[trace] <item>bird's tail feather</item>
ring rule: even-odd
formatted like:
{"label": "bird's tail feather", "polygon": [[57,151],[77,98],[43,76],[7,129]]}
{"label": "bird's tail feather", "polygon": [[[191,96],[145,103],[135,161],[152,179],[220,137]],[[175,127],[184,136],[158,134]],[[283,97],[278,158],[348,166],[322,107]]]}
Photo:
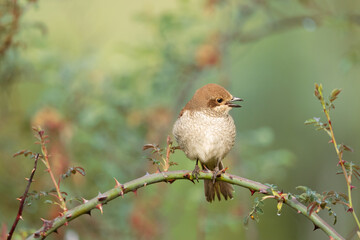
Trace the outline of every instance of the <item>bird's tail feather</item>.
{"label": "bird's tail feather", "polygon": [[204,187],[206,199],[209,202],[211,202],[215,200],[215,193],[219,201],[221,200],[221,195],[223,196],[225,200],[234,198],[233,197],[233,192],[234,190],[231,184],[224,182],[221,181],[213,183],[213,181],[211,180],[204,180]]}
{"label": "bird's tail feather", "polygon": [[[209,203],[215,200],[215,193],[219,201],[221,200],[221,195],[223,196],[225,200],[234,198],[233,197],[233,193],[234,189],[232,185],[228,183],[220,181],[214,183],[213,180],[204,180],[204,188],[206,199]],[[214,170],[215,166],[207,165],[202,165],[203,169],[210,170]],[[220,160],[219,166],[219,170],[221,170],[224,168],[222,163]]]}

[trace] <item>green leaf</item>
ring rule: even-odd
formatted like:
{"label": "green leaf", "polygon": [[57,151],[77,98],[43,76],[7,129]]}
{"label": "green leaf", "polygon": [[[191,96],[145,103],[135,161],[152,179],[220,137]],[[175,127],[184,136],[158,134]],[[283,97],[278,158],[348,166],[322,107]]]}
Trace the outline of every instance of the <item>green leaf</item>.
{"label": "green leaf", "polygon": [[44,203],[48,204],[52,204],[55,203],[51,200],[45,200]]}
{"label": "green leaf", "polygon": [[256,206],[255,209],[256,213],[261,214],[263,214],[264,213],[262,209],[263,208],[261,208],[258,206]]}
{"label": "green leaf", "polygon": [[247,226],[249,221],[249,216],[245,216],[247,217],[244,217],[244,222],[243,222],[245,226]]}
{"label": "green leaf", "polygon": [[309,188],[305,186],[297,186],[296,189],[301,191],[306,192]]}
{"label": "green leaf", "polygon": [[307,120],[303,123],[306,125],[314,124],[317,123],[315,119],[312,118]]}

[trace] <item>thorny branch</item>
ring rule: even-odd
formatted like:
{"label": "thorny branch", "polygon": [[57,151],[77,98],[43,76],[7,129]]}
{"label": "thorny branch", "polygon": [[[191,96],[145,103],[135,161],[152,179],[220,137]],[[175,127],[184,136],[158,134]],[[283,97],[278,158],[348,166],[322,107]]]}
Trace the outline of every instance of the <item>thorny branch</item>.
{"label": "thorny branch", "polygon": [[28,183],[26,187],[25,191],[23,195],[20,199],[20,204],[18,212],[15,220],[10,231],[9,232],[7,239],[8,240],[12,239],[12,236],[18,223],[21,218],[22,220],[22,214],[26,198],[32,182],[35,172],[37,168],[37,163],[39,158],[39,154],[36,154],[35,157],[34,167],[33,168],[29,180],[28,178]]}
{"label": "thorny branch", "polygon": [[[194,182],[190,171],[186,170],[180,171],[173,171],[151,174],[147,174],[142,177],[123,184],[121,184],[115,179],[116,184],[115,187],[105,192],[90,200],[83,199],[83,204],[80,205],[68,211],[63,215],[51,220],[43,220],[43,226],[27,238],[29,240],[34,239],[45,238],[50,234],[57,231],[57,229],[78,217],[84,214],[90,214],[93,209],[98,208],[103,214],[103,205],[116,198],[130,192],[135,192],[139,189],[148,185],[163,182],[168,183],[172,183],[176,180],[183,180],[185,179]],[[302,204],[293,197],[286,197],[281,199],[275,198],[274,199],[288,205],[299,213],[305,216],[314,223],[315,227],[321,229],[329,236],[333,239],[345,239],[314,212],[310,216],[307,212],[307,207]],[[216,181],[223,181],[249,189],[251,193],[258,192],[267,195],[273,195],[273,191],[267,185],[237,176],[225,173],[218,177]],[[213,175],[211,172],[200,172],[198,179],[211,179]]]}
{"label": "thorny branch", "polygon": [[348,211],[352,213],[354,219],[357,225],[358,231],[360,228],[360,222],[354,209],[352,198],[352,192],[353,186],[351,185],[352,177],[352,171],[347,172],[346,168],[345,167],[345,162],[343,159],[342,155],[342,151],[340,151],[339,146],[336,141],[330,116],[330,110],[332,102],[337,98],[337,95],[342,91],[337,89],[336,89],[332,92],[330,101],[331,103],[329,108],[327,107],[327,103],[325,102],[322,90],[322,85],[320,84],[321,85],[316,84],[315,87],[315,95],[320,101],[323,108],[323,110],[328,122],[328,134],[330,135],[331,139],[330,143],[333,143],[339,161],[338,163],[341,167],[345,178],[347,187],[349,202],[349,209]]}
{"label": "thorny branch", "polygon": [[46,145],[48,142],[47,137],[48,139],[48,135],[45,135],[45,133],[42,129],[34,127],[33,129],[36,133],[35,137],[41,142],[37,142],[41,145],[42,154],[43,154],[42,160],[46,167],[46,170],[49,174],[53,183],[57,193],[57,197],[60,202],[59,206],[60,206],[65,213],[67,210],[66,204],[60,190],[59,184],[56,180],[50,165],[49,158],[48,149],[47,151]]}

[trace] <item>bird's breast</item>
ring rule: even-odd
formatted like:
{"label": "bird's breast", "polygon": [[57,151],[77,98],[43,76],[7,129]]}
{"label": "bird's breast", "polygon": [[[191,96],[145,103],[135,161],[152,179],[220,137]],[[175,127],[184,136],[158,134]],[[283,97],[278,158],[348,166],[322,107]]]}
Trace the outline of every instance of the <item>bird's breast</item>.
{"label": "bird's breast", "polygon": [[178,118],[174,125],[173,133],[178,143],[188,157],[193,160],[198,159],[203,163],[209,164],[212,163],[216,163],[219,159],[222,160],[230,150],[234,144],[236,132],[234,122],[231,116],[227,114],[223,116],[214,116],[198,111],[184,111],[181,117]]}

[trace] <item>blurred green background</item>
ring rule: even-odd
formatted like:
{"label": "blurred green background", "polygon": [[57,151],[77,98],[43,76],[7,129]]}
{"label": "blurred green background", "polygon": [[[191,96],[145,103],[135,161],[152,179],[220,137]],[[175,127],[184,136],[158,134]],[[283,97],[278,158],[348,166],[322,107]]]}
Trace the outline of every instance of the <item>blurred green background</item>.
{"label": "blurred green background", "polygon": [[[86,171],[86,177],[77,175],[63,181],[61,187],[72,197],[90,198],[113,187],[115,177],[121,182],[126,182],[156,170],[147,159],[150,153],[141,151],[145,143],[157,143],[164,146],[179,111],[191,97],[196,89],[208,83],[220,83],[235,96],[244,98],[243,108],[231,111],[238,131],[235,147],[223,162],[230,168],[228,172],[261,182],[276,184],[286,192],[296,192],[295,186],[305,185],[319,192],[331,190],[347,192],[343,176],[335,174],[338,169],[336,155],[327,135],[303,124],[306,119],[313,117],[323,117],[320,104],[313,94],[314,82],[323,83],[326,95],[334,88],[343,88],[332,114],[332,120],[338,142],[350,145],[355,151],[344,155],[345,160],[359,162],[360,130],[360,86],[359,77],[360,43],[360,5],[354,1],[314,1],[310,0],[288,1],[246,0],[160,1],[87,1],[83,0],[71,1],[48,0],[16,1],[1,0],[0,8],[0,223],[10,227],[18,209],[16,198],[22,194],[34,162],[24,157],[12,158],[14,153],[22,149],[40,150],[32,134],[31,125],[42,125],[50,136],[49,148],[53,167],[57,175],[65,172],[68,167],[81,165]],[[139,190],[137,196],[130,194],[106,204],[103,215],[93,210],[93,217],[83,216],[51,235],[49,239],[294,239],[329,239],[321,230],[313,231],[312,223],[285,206],[280,217],[276,215],[276,201],[268,200],[258,223],[252,222],[245,228],[242,221],[251,209],[254,199],[246,189],[236,188],[234,200],[211,203],[205,202],[202,183],[196,185],[186,181],[177,181],[173,184],[157,184]],[[55,217],[60,209],[43,202],[50,197],[44,197],[27,206],[17,230],[17,239],[41,226],[40,217],[47,219]],[[339,221],[334,227],[344,236],[350,236],[355,226],[353,219],[341,206],[335,206]],[[32,190],[48,190],[52,188],[49,177],[40,163]],[[194,165],[179,150],[171,159],[180,164],[172,169],[193,169]],[[360,215],[360,190],[354,189],[354,208]],[[325,211],[319,215],[332,222]]]}

